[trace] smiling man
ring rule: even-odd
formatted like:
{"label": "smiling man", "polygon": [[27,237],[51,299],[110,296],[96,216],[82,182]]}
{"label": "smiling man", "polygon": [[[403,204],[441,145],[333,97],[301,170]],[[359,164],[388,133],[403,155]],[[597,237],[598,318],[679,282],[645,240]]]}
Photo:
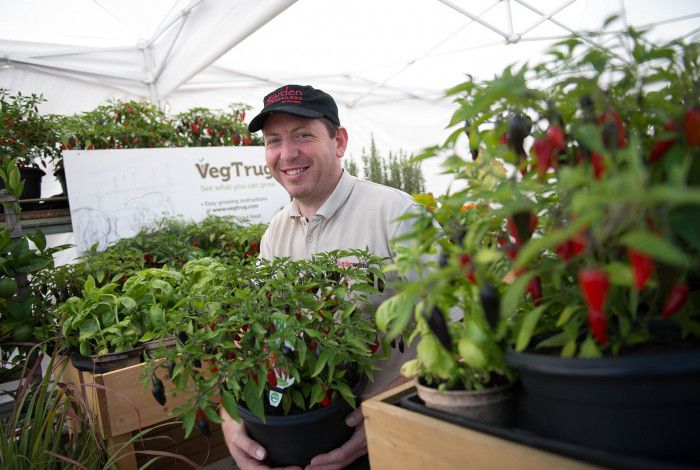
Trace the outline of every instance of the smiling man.
{"label": "smiling man", "polygon": [[[358,179],[343,170],[341,160],[347,147],[348,131],[340,125],[337,106],[331,95],[310,86],[286,85],[264,97],[264,109],[249,123],[250,132],[263,131],[266,161],[272,175],[290,194],[293,200],[274,217],[262,238],[260,255],[265,258],[284,257],[307,259],[319,252],[351,248],[368,249],[377,255],[393,260],[392,240],[412,230],[412,220],[400,220],[401,216],[422,209],[409,195],[396,189]],[[313,458],[308,468],[341,469],[354,462],[368,466],[365,456],[367,452],[362,413],[359,408],[347,417],[346,424],[357,429],[349,441],[339,448]],[[249,438],[243,425],[234,421],[222,410],[224,421],[222,426],[228,448],[241,469],[261,469],[266,450]],[[389,359],[378,364],[379,370],[363,396],[371,396],[401,381],[398,368],[415,353],[396,349],[391,352]]]}

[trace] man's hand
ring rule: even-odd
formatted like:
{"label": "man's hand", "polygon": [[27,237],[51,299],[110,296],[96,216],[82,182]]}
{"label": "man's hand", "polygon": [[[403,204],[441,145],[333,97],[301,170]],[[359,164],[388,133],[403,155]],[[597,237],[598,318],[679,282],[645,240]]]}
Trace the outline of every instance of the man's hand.
{"label": "man's hand", "polygon": [[[232,419],[222,407],[220,414],[223,420],[221,426],[225,441],[228,448],[238,467],[242,470],[267,470],[271,468],[261,462],[265,457],[266,453],[265,449],[247,435],[244,425]],[[301,467],[285,467],[284,470],[301,470]]]}
{"label": "man's hand", "polygon": [[351,427],[355,427],[355,431],[349,440],[340,447],[327,453],[315,456],[311,461],[310,465],[305,467],[306,470],[338,470],[344,468],[358,458],[367,453],[367,445],[364,426],[364,417],[360,407],[347,416],[345,423]]}

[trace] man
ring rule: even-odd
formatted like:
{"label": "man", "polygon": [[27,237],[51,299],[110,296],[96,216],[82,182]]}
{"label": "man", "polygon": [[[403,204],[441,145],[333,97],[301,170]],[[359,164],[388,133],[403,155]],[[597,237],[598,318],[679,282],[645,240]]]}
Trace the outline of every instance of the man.
{"label": "man", "polygon": [[[407,194],[392,188],[356,179],[345,171],[340,163],[347,147],[348,133],[340,124],[336,102],[327,93],[309,86],[287,85],[272,92],[264,98],[264,109],[249,123],[250,132],[263,131],[266,161],[272,175],[288,192],[293,199],[290,204],[275,215],[261,241],[261,256],[267,258],[283,256],[299,259],[310,258],[314,253],[349,248],[368,249],[380,256],[393,258],[392,239],[411,231],[411,221],[397,218],[421,207]],[[349,441],[339,448],[313,458],[308,468],[329,469],[343,468],[367,452],[362,413],[359,407],[346,418],[346,425],[357,428]],[[243,425],[233,420],[222,410],[224,436],[231,453],[241,470],[266,468],[259,463],[265,456],[264,448],[248,437]],[[387,361],[377,364],[380,368],[364,395],[371,396],[402,381],[398,373],[400,364],[409,358],[395,350]]]}

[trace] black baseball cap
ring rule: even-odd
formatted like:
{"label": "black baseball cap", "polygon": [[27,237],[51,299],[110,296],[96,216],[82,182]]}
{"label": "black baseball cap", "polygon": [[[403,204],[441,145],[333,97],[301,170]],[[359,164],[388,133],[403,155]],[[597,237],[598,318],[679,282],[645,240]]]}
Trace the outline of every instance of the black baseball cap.
{"label": "black baseball cap", "polygon": [[318,89],[308,86],[290,84],[278,88],[264,97],[264,108],[257,116],[252,119],[248,127],[250,132],[256,132],[262,129],[267,118],[273,112],[287,113],[304,118],[313,119],[324,117],[328,119],[336,126],[340,125],[337,106],[333,98],[328,94]]}

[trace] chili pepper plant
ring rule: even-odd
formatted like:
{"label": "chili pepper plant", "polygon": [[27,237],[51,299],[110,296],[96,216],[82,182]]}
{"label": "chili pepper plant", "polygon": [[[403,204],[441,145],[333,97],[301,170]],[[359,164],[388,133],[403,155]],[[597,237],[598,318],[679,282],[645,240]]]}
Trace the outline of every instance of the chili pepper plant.
{"label": "chili pepper plant", "polygon": [[[409,335],[409,342],[418,341],[416,358],[405,363],[400,370],[405,377],[416,377],[425,385],[443,390],[479,390],[501,386],[514,381],[517,375],[503,362],[503,352],[507,342],[504,332],[498,332],[500,300],[499,279],[509,271],[509,264],[496,247],[496,239],[501,226],[483,216],[491,209],[478,195],[495,190],[507,173],[505,167],[494,160],[472,170],[469,189],[437,199],[429,194],[413,196],[428,209],[414,215],[414,231],[406,236],[408,243],[398,244],[395,263],[390,269],[397,270],[405,280],[400,284],[395,295],[380,305],[377,314],[378,327],[386,332],[389,339],[404,334]],[[464,204],[468,193],[472,202]]]}
{"label": "chili pepper plant", "polygon": [[[448,194],[422,199],[436,221],[443,226],[446,238],[434,237],[430,231],[414,234],[425,251],[440,251],[445,257],[444,266],[427,282],[446,286],[459,268],[480,291],[490,284],[500,295],[498,320],[490,325],[496,338],[504,338],[518,351],[534,348],[568,357],[600,357],[665,346],[675,348],[697,345],[700,328],[698,269],[700,257],[700,128],[698,44],[681,40],[657,46],[646,40],[644,33],[630,29],[620,38],[629,48],[603,49],[574,36],[553,46],[546,61],[537,65],[511,66],[493,80],[481,81],[471,78],[448,91],[458,105],[449,124],[455,129],[444,144],[428,149],[421,158],[445,156],[444,167],[455,176]],[[459,303],[449,295],[426,301],[426,309],[443,302],[442,311]],[[461,151],[466,133],[468,152]],[[462,360],[468,361],[468,351],[462,351]],[[461,304],[469,319],[469,306]]]}
{"label": "chili pepper plant", "polygon": [[[161,404],[165,403],[163,380],[172,381],[176,393],[190,393],[189,401],[173,411],[182,416],[188,435],[195,425],[206,434],[209,422],[222,422],[217,409],[221,406],[236,420],[239,416],[238,405],[243,406],[264,421],[266,416],[294,414],[329,405],[333,400],[345,400],[352,405],[356,405],[352,387],[363,375],[371,377],[374,367],[377,335],[369,297],[379,294],[376,286],[382,278],[380,258],[362,250],[345,250],[319,254],[308,260],[295,261],[287,258],[260,259],[257,264],[224,265],[210,258],[190,263],[185,277],[191,282],[187,299],[173,325],[178,340],[175,347],[154,351],[143,378]],[[158,368],[167,369],[167,373],[155,374]]]}

